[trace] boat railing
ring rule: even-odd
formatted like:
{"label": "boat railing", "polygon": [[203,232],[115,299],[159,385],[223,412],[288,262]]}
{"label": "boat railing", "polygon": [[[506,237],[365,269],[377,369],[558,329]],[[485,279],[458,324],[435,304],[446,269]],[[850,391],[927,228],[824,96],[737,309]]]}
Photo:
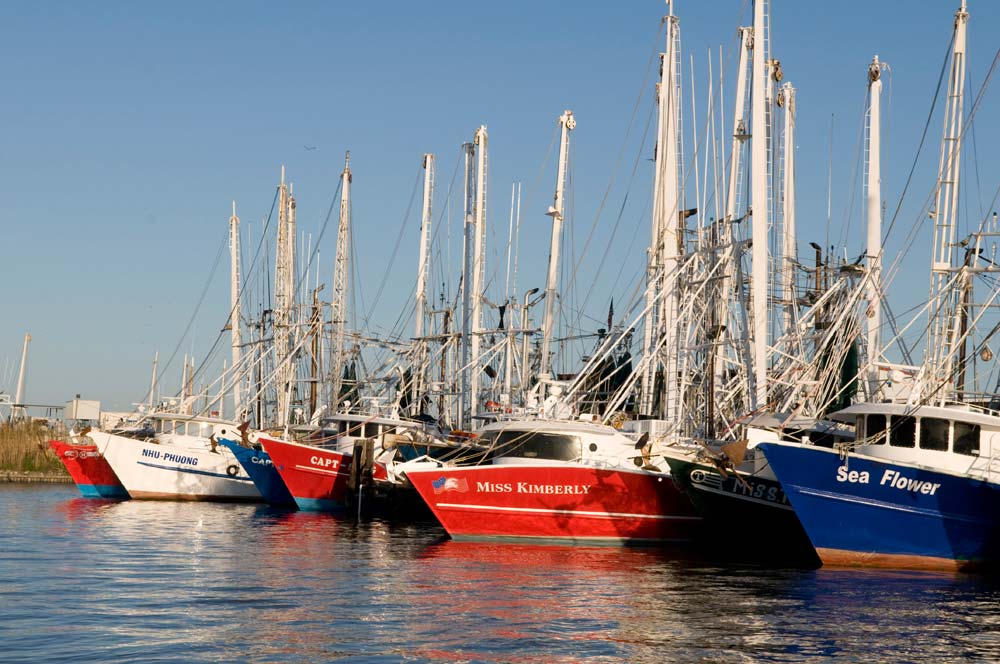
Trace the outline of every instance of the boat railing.
{"label": "boat railing", "polygon": [[969,412],[991,416],[1000,417],[1000,395],[993,393],[970,393],[966,392],[962,401],[949,401],[945,403],[945,407],[955,409],[961,409]]}

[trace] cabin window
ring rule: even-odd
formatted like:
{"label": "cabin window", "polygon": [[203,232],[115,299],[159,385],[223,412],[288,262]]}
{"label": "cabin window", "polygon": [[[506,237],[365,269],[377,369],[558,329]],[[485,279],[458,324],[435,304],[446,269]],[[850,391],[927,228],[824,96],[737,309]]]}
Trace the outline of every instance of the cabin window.
{"label": "cabin window", "polygon": [[978,455],[980,448],[980,426],[961,422],[954,422],[954,441],[953,452],[968,455]]}
{"label": "cabin window", "polygon": [[897,417],[893,416],[891,420],[890,437],[890,445],[896,447],[904,447],[911,448],[915,446],[916,421],[914,417]]}
{"label": "cabin window", "polygon": [[950,421],[936,418],[924,417],[920,419],[920,448],[929,450],[944,451],[948,451]]}
{"label": "cabin window", "polygon": [[172,429],[174,434],[180,435],[184,435],[184,423],[180,421],[172,421]]}
{"label": "cabin window", "polygon": [[810,443],[819,447],[832,448],[837,441],[837,437],[832,434],[824,432],[812,432],[809,436]]}
{"label": "cabin window", "polygon": [[365,423],[364,426],[364,433],[362,437],[367,438],[376,438],[379,434],[379,425],[375,423]]}
{"label": "cabin window", "polygon": [[864,429],[863,436],[866,443],[871,444],[884,444],[886,441],[886,433],[887,417],[882,414],[869,414],[864,419]]}
{"label": "cabin window", "polygon": [[349,429],[349,422],[345,421],[340,421],[337,426],[337,430],[339,434],[343,435],[348,433]]}
{"label": "cabin window", "polygon": [[579,438],[575,436],[525,431],[501,431],[497,438],[496,449],[500,455],[509,455],[526,458],[568,461],[578,459],[582,456],[582,444]]}

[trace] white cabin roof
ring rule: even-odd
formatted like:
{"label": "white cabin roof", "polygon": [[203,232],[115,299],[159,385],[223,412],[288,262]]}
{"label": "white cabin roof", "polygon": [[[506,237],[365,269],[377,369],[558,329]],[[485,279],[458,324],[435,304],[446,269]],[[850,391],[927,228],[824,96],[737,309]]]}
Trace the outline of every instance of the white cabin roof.
{"label": "white cabin roof", "polygon": [[902,403],[890,403],[863,403],[855,404],[830,415],[831,419],[842,422],[853,423],[857,415],[883,415],[921,417],[930,417],[968,423],[991,429],[1000,429],[1000,414],[978,411],[971,406],[959,404],[944,407],[927,405],[912,406]]}

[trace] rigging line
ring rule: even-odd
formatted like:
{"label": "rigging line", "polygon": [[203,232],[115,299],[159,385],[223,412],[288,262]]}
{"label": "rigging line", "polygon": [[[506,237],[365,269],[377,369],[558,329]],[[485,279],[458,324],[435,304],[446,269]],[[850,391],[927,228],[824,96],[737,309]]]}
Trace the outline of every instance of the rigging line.
{"label": "rigging line", "polygon": [[433,228],[430,245],[437,248],[435,254],[439,260],[431,262],[432,272],[436,272],[433,276],[433,282],[444,284],[451,272],[450,260],[442,259],[442,254],[446,253],[450,257],[450,249],[446,252],[442,250],[439,235],[444,232],[450,248],[450,234],[447,229],[442,232],[442,228],[448,229],[448,224],[444,222],[446,215],[450,220],[450,202],[459,169],[462,163],[462,159],[456,159],[455,166],[444,198],[445,204],[441,206],[438,216]]}
{"label": "rigging line", "polygon": [[[642,229],[641,221],[651,217],[651,206],[652,200],[648,197],[640,215],[639,216],[640,222],[636,224],[636,229],[628,246],[625,253],[626,256],[630,255]],[[623,276],[627,262],[621,261],[610,291],[612,293],[616,292],[619,284]],[[641,279],[644,269],[635,271],[633,279]],[[606,259],[607,251],[602,259],[602,264]]]}
{"label": "rigging line", "polygon": [[[226,228],[208,278],[203,287],[198,301],[178,342],[164,367],[157,376],[157,384],[177,355],[194,322],[207,295],[209,288],[214,280],[217,269],[227,246],[229,232]],[[141,403],[147,403],[151,393],[147,391]],[[212,348],[214,350],[225,330],[219,332],[219,336]],[[205,365],[204,360],[198,370]],[[198,371],[189,378],[193,379]]]}
{"label": "rigging line", "polygon": [[306,283],[306,289],[308,289],[309,272],[313,265],[316,258],[320,252],[321,241],[323,238],[327,229],[334,210],[338,203],[342,186],[342,179],[338,178],[336,187],[328,209],[304,270],[296,282],[293,296],[297,297],[302,294],[302,284]]}
{"label": "rigging line", "polygon": [[[833,172],[833,149],[835,121],[835,114],[831,113],[830,123],[829,140],[828,175],[826,227],[824,250],[829,251],[830,249],[831,213],[832,190]],[[827,262],[833,259],[828,257]]]}
{"label": "rigging line", "polygon": [[[255,268],[262,251],[263,246],[278,198],[278,189],[276,188],[268,216],[261,234],[261,238],[255,251],[254,257],[249,268],[244,271],[243,280],[237,292],[237,302],[241,301],[246,290],[250,285],[251,274],[255,274]],[[193,374],[192,378],[198,375],[216,349],[226,329],[224,326],[210,350]],[[228,324],[232,321],[232,316],[235,310],[235,306],[230,309],[226,320]],[[213,268],[213,274],[222,258],[220,254],[216,259],[216,264]],[[169,367],[170,361],[164,368],[164,372]],[[241,323],[237,320],[236,324]]]}
{"label": "rigging line", "polygon": [[[580,256],[576,263],[570,279],[570,287],[574,287],[579,270],[582,265],[616,179],[616,175],[623,159],[633,127],[643,100],[647,92],[650,74],[659,54],[659,43],[665,29],[666,22],[662,20],[655,36],[653,48],[648,60],[646,69],[627,126],[612,169],[610,178],[599,205]],[[634,161],[628,186],[612,231],[611,240],[605,244],[605,250],[594,279],[596,282],[620,224],[647,137],[653,114],[651,110],[643,132],[638,152]],[[581,308],[586,306],[592,289],[585,298]]]}
{"label": "rigging line", "polygon": [[[267,231],[273,217],[273,215],[278,199],[278,191],[276,187],[269,213],[264,224],[253,259],[249,267],[244,270],[243,281],[240,285],[238,293],[238,299],[242,299],[246,290],[250,285],[251,278],[255,279],[258,277],[251,277],[255,272],[257,262],[261,257],[265,241],[267,238]],[[227,320],[231,320],[232,310],[230,310]]]}
{"label": "rigging line", "polygon": [[[391,340],[401,340],[403,336],[403,328],[415,313],[416,303],[414,299],[409,299],[409,304],[402,307],[396,320],[388,332],[387,338]],[[433,230],[430,244],[429,253],[432,252],[442,225],[442,220],[446,210],[442,209],[439,215],[438,222]],[[450,197],[457,175],[460,161],[456,159],[456,164],[446,195],[446,200]],[[434,298],[433,294],[427,301],[433,310]],[[442,277],[447,274],[447,270],[442,269]],[[440,246],[436,254],[440,259]],[[432,273],[432,283],[436,278]],[[420,179],[420,174],[418,170],[418,183]],[[411,196],[411,205],[414,200]],[[432,271],[435,269],[432,264]]]}
{"label": "rigging line", "polygon": [[[973,156],[972,162],[974,167],[975,177],[979,206],[979,218],[982,219],[985,215],[982,205],[982,187],[980,175],[978,155],[978,149],[976,135],[976,129],[974,124],[970,122],[970,127]],[[967,68],[969,85],[969,89],[975,89],[972,78],[970,68]],[[966,218],[968,218],[968,212],[966,212]]]}
{"label": "rigging line", "polygon": [[367,328],[370,324],[371,318],[373,315],[382,295],[392,268],[395,264],[396,258],[403,238],[406,232],[408,223],[412,212],[416,194],[422,179],[421,175],[422,166],[417,170],[417,174],[406,211],[390,258],[383,273],[383,277],[374,299],[364,318],[364,323]]}
{"label": "rigging line", "polygon": [[[866,100],[862,110],[858,138],[856,143],[857,147],[853,170],[850,177],[850,193],[844,211],[847,223],[842,225],[840,235],[838,239],[838,246],[846,247],[854,219],[854,205],[857,200],[864,209],[865,202],[863,196],[859,202],[856,196],[859,188],[859,165],[864,157],[865,125],[865,119],[870,111],[870,93],[866,93]],[[862,172],[860,176],[863,179],[867,173]],[[866,184],[862,183],[860,188],[864,190]],[[863,210],[861,214],[863,219]]]}
{"label": "rigging line", "polygon": [[[207,290],[213,279],[225,248],[224,244],[228,244],[228,227],[226,233],[226,240],[220,248],[208,280],[203,289],[202,294],[195,309],[190,318],[185,330],[167,361],[159,371],[156,378],[156,383],[158,384],[171,366],[179,351],[207,293]],[[267,227],[265,225],[265,232],[262,234],[261,241],[258,245],[253,262],[248,270],[244,273],[244,280],[238,292],[238,297],[242,297],[251,273],[255,266],[260,253]],[[277,191],[276,191],[268,217],[268,224],[272,215],[277,198]],[[140,403],[148,403],[151,396],[150,391],[147,390],[144,397]],[[227,317],[227,322],[231,320],[233,311],[231,308]],[[220,334],[212,348],[214,350],[224,330]],[[205,357],[207,362],[208,356]],[[200,366],[204,366],[204,362]]]}
{"label": "rigging line", "polygon": [[[967,122],[971,126],[994,74],[1000,61],[1000,48],[998,48],[990,68],[983,83],[978,92],[967,118]],[[936,193],[937,185],[935,185],[929,193],[920,215],[911,228],[903,248],[908,249],[915,240],[917,232],[920,228],[924,212],[928,210]],[[895,274],[900,269],[904,252],[900,252],[890,268],[886,271],[887,281],[891,281]],[[940,94],[940,90],[944,72],[942,71],[938,84],[938,90],[932,104],[932,111]],[[964,131],[958,138],[956,149],[960,148],[965,135]],[[902,195],[904,198],[910,182],[908,177],[907,184]],[[930,122],[929,116],[924,130],[925,136]],[[893,218],[893,224],[899,212],[898,206]],[[911,178],[916,164],[916,159],[910,174]],[[899,205],[902,205],[902,196]]]}
{"label": "rigging line", "polygon": [[886,230],[882,239],[883,246],[890,235],[897,220],[910,185],[921,153],[924,146],[936,106],[939,99],[945,73],[948,65],[955,36],[954,31],[947,47],[935,91],[918,147],[909,173],[892,218]]}
{"label": "rigging line", "polygon": [[[432,239],[432,244],[436,243],[438,247],[438,253],[443,254],[443,258],[437,266],[442,287],[440,295],[444,295],[446,300],[450,298],[453,285],[451,279],[453,271],[451,247],[451,236],[453,216],[452,211],[452,197],[454,193],[457,176],[463,163],[462,159],[456,158],[455,165],[445,197],[445,203],[439,213],[434,235]],[[444,239],[439,241],[439,234],[444,234]]]}
{"label": "rigging line", "polygon": [[[350,296],[349,309],[351,312],[353,330],[357,333],[359,329],[358,323],[357,312],[359,310],[357,299],[361,304],[360,309],[366,311],[367,309],[364,298],[363,285],[360,279],[360,267],[356,259],[358,255],[356,248],[356,239],[357,233],[351,232],[349,235],[349,252],[352,275],[352,286],[350,290]],[[353,230],[355,227],[353,217],[354,204],[352,199],[350,206],[349,213],[349,228]]]}

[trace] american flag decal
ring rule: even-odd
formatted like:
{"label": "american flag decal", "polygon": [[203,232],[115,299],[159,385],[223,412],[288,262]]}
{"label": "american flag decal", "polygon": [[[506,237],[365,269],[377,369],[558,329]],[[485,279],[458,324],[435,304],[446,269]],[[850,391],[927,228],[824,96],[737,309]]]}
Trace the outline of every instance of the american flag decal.
{"label": "american flag decal", "polygon": [[435,494],[451,491],[455,491],[463,493],[468,491],[468,484],[466,478],[447,478],[443,476],[435,480],[431,481]]}

